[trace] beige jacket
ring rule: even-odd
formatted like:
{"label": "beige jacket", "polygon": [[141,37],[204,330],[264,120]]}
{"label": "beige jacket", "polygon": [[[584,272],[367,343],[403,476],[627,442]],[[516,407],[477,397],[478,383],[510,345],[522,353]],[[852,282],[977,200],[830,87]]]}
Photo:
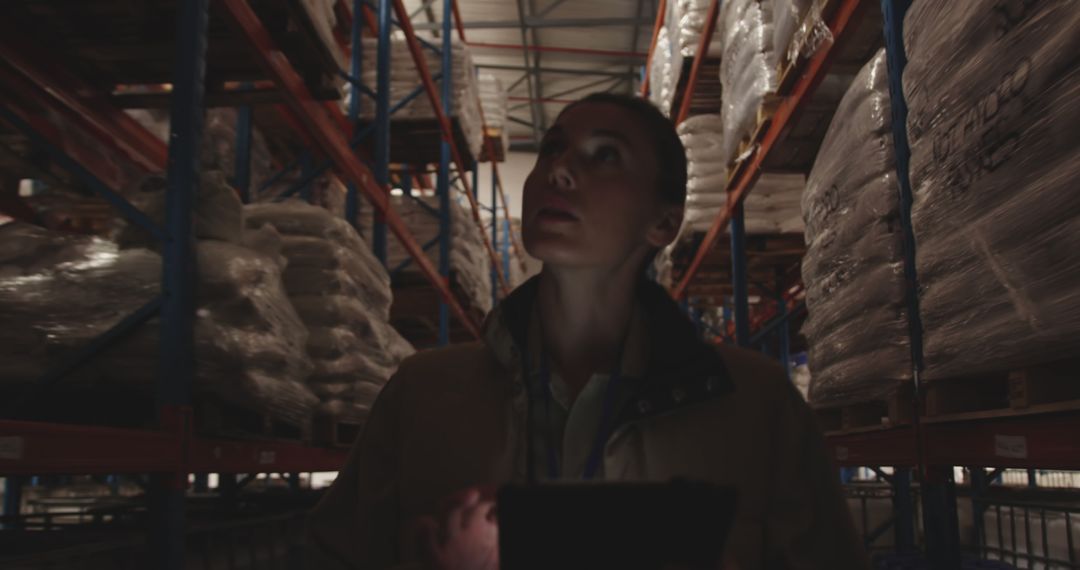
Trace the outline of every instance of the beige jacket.
{"label": "beige jacket", "polygon": [[[838,472],[826,457],[823,439],[810,410],[776,363],[755,352],[724,346],[717,349],[699,341],[692,326],[661,288],[645,283],[639,296],[647,333],[647,373],[635,382],[636,398],[617,413],[617,426],[606,444],[603,470],[606,481],[665,481],[677,476],[737,487],[739,508],[726,550],[740,569],[860,569],[869,567],[840,492]],[[520,346],[524,348],[536,289],[535,279],[519,288],[493,312],[485,327],[485,341],[422,352],[405,361],[381,394],[339,478],[310,516],[309,535],[316,568],[365,569],[416,567],[417,556],[411,525],[417,516],[433,513],[439,500],[468,486],[526,481],[527,398],[521,374]]]}

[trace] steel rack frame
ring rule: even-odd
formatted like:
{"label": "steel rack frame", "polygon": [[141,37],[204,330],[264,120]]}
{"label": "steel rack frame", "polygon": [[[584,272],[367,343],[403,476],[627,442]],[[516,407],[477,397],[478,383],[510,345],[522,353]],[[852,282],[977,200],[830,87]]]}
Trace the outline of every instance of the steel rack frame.
{"label": "steel rack frame", "polygon": [[[827,448],[836,465],[851,467],[890,466],[896,471],[885,479],[894,488],[896,515],[871,535],[878,536],[892,528],[899,550],[916,549],[912,481],[918,481],[926,551],[933,568],[959,568],[960,550],[957,526],[956,486],[952,478],[952,466],[963,465],[972,470],[974,481],[987,479],[986,469],[1003,468],[1080,470],[1080,443],[1073,434],[1080,433],[1080,412],[1065,409],[1038,413],[990,414],[928,420],[920,418],[919,380],[922,367],[922,341],[918,302],[918,279],[914,263],[914,240],[910,224],[911,192],[908,170],[909,149],[906,134],[906,104],[903,98],[902,73],[906,61],[903,40],[903,18],[912,0],[880,0],[889,74],[904,245],[906,283],[915,384],[911,425],[879,426],[826,433]],[[757,330],[749,344],[756,345],[773,332],[782,330],[792,316],[805,310],[805,302],[798,302],[801,281],[782,289],[788,283],[778,278],[776,311],[762,313],[748,323],[746,305],[747,276],[742,256],[746,249],[740,219],[741,201],[750,193],[768,158],[824,76],[844,39],[858,27],[869,0],[833,0],[834,7],[827,23],[835,41],[796,66],[786,84],[790,85],[769,124],[759,131],[751,156],[740,164],[728,183],[728,202],[697,249],[689,268],[670,293],[684,302],[691,282],[730,221],[735,322],[746,322],[750,325],[735,333],[740,345],[748,331]],[[688,103],[697,82],[696,66],[707,51],[711,29],[704,31],[675,122],[685,119]],[[664,4],[661,0],[651,54],[664,16]],[[719,1],[713,0],[708,21],[712,24]],[[648,94],[648,75],[646,71],[641,95]],[[979,489],[973,489],[973,500],[979,505]]]}

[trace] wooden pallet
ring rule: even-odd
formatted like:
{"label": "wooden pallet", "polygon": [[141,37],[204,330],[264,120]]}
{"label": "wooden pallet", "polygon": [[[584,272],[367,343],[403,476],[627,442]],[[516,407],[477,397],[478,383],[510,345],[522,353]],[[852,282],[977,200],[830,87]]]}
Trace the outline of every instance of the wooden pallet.
{"label": "wooden pallet", "polygon": [[[414,165],[422,165],[440,162],[442,133],[438,120],[434,118],[399,118],[392,115],[390,123],[390,162]],[[450,118],[454,140],[466,168],[472,168],[477,158],[470,152],[468,142],[457,117]],[[370,122],[361,120],[360,129],[366,127]],[[374,144],[374,138],[367,138],[367,144]]]}
{"label": "wooden pallet", "polygon": [[[392,285],[394,298],[391,308],[391,323],[401,335],[418,349],[436,346],[438,339],[439,307],[440,297],[438,293],[421,273],[415,270],[404,270],[395,275]],[[472,306],[457,279],[455,272],[450,272],[450,288],[456,298],[477,323],[482,322],[484,317],[483,310]],[[476,340],[452,313],[450,332],[451,342],[466,342]]]}
{"label": "wooden pallet", "polygon": [[312,423],[310,418],[300,421],[279,417],[264,411],[255,410],[213,397],[203,396],[193,403],[195,433],[206,436],[251,439],[291,440],[306,443],[311,441],[312,431]]}
{"label": "wooden pallet", "polygon": [[[814,55],[808,49],[807,43],[808,37],[804,37],[799,41],[797,58],[788,58],[789,49],[785,47],[780,53],[777,70],[778,85],[780,86],[779,92],[787,92],[798,76],[797,69],[801,63]],[[825,18],[832,14],[839,3],[838,0],[816,0],[813,6],[801,23],[800,28],[810,25],[811,16],[816,14],[820,17]]]}
{"label": "wooden pallet", "polygon": [[361,418],[320,415],[314,418],[312,426],[312,444],[337,448],[350,448],[361,434],[365,419]]}
{"label": "wooden pallet", "polygon": [[729,167],[729,174],[728,185],[741,172],[742,166],[746,164],[748,160],[739,160],[740,157],[751,157],[750,149],[759,144],[770,125],[777,109],[783,98],[775,94],[767,94],[758,108],[756,114],[756,125],[752,132],[741,139],[736,152]]}
{"label": "wooden pallet", "polygon": [[[488,128],[485,135],[486,141],[490,141],[490,146],[493,150],[495,162],[505,162],[508,149],[504,148],[502,134],[502,129]],[[489,162],[492,160],[487,151],[488,147],[486,142],[481,151],[479,162]]]}
{"label": "wooden pallet", "polygon": [[897,382],[895,389],[884,399],[815,409],[815,413],[824,432],[831,434],[854,433],[865,431],[870,431],[911,424],[913,419],[913,410],[914,388],[910,381]]}
{"label": "wooden pallet", "polygon": [[1070,411],[1080,411],[1080,380],[1075,372],[1078,359],[1026,367],[998,373],[930,381],[924,387],[926,422],[947,421]]}

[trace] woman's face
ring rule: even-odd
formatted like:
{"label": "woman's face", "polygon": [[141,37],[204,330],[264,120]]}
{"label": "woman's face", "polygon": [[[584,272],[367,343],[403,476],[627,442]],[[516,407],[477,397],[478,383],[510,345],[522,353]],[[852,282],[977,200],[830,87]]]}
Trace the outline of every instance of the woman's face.
{"label": "woman's face", "polygon": [[562,114],[543,139],[537,162],[525,183],[523,206],[523,239],[526,250],[534,257],[546,263],[570,267],[615,267],[638,256],[642,259],[653,248],[663,247],[675,238],[681,219],[681,209],[664,203],[657,190],[658,164],[651,138],[633,112],[613,104],[588,102],[575,105]]}

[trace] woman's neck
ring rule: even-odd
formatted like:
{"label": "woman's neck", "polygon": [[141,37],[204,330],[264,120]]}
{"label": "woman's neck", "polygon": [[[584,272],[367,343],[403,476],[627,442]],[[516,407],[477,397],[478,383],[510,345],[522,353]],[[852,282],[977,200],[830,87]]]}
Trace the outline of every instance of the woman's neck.
{"label": "woman's neck", "polygon": [[610,371],[616,362],[634,311],[639,277],[636,271],[627,271],[625,267],[609,270],[545,267],[540,277],[538,303],[543,339],[548,355],[575,397],[593,373]]}

